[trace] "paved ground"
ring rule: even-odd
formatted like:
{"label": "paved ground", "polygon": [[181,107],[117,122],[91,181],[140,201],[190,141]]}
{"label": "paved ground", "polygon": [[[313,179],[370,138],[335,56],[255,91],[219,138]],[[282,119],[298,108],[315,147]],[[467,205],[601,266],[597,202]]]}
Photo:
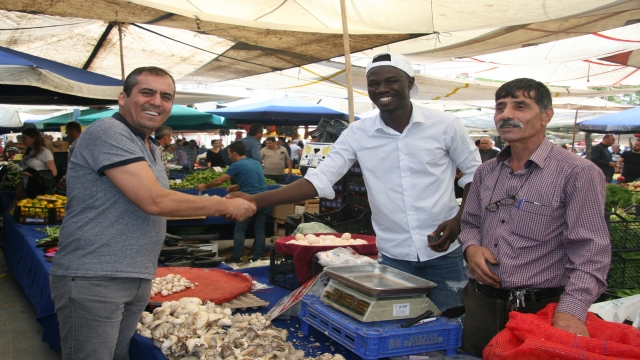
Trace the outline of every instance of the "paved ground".
{"label": "paved ground", "polygon": [[41,340],[42,328],[35,319],[36,315],[35,310],[19,285],[6,266],[3,255],[0,251],[0,360],[61,360],[61,352],[51,350],[47,344]]}

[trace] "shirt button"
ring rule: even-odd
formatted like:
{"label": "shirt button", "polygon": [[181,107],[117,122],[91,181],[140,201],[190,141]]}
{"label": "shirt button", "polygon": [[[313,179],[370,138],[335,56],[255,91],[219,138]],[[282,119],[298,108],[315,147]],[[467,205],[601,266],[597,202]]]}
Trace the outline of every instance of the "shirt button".
{"label": "shirt button", "polygon": [[494,247],[498,247],[498,246],[497,242],[495,245],[494,243]]}
{"label": "shirt button", "polygon": [[500,221],[502,222],[500,223],[503,223],[504,225],[505,221],[504,219]]}

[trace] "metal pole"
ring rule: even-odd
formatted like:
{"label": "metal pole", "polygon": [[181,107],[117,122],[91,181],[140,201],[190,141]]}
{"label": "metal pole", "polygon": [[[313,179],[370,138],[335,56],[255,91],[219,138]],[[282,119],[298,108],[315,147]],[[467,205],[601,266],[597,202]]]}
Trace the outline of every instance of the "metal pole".
{"label": "metal pole", "polygon": [[346,12],[346,7],[345,0],[340,0],[342,20],[343,34],[343,39],[345,58],[345,67],[347,80],[348,98],[349,123],[355,122],[354,111],[353,86],[351,67],[350,48],[347,19]]}
{"label": "metal pole", "polygon": [[572,152],[575,148],[575,140],[577,128],[577,122],[578,114],[578,110],[576,110],[574,122],[573,136],[572,141],[572,146],[571,150]]}
{"label": "metal pole", "polygon": [[122,29],[121,27],[122,23],[118,23],[117,28],[118,26],[119,40],[120,57],[121,69],[121,79],[125,81],[125,72],[123,54],[123,38]]}

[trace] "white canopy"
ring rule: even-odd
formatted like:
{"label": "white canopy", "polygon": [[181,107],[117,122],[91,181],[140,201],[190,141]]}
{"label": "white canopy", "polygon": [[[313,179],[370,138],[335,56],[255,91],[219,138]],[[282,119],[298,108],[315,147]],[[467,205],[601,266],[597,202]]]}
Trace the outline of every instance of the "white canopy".
{"label": "white canopy", "polygon": [[15,109],[0,108],[0,128],[16,128],[22,126],[23,124],[19,116],[18,111],[14,110]]}

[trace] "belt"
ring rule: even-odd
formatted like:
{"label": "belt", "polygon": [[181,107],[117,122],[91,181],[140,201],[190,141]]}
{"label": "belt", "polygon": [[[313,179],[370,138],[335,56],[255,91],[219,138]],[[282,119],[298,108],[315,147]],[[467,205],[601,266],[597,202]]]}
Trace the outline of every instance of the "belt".
{"label": "belt", "polygon": [[523,294],[524,303],[534,303],[548,300],[562,295],[566,287],[527,289],[498,289],[478,282],[474,279],[470,279],[470,281],[475,287],[477,293],[487,297],[502,300],[510,300],[516,298],[518,294]]}

